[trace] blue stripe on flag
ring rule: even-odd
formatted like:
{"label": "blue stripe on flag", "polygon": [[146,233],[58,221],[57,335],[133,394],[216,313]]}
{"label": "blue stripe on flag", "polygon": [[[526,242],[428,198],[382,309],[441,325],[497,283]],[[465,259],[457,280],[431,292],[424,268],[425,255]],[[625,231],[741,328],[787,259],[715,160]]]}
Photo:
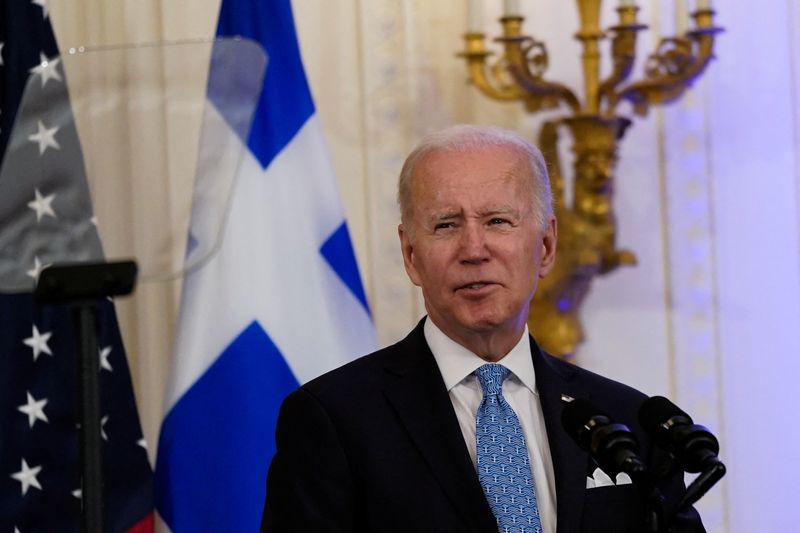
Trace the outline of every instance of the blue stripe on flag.
{"label": "blue stripe on flag", "polygon": [[217,36],[240,36],[252,39],[264,46],[268,55],[268,64],[262,92],[247,145],[265,169],[296,134],[314,112],[314,106],[303,68],[294,25],[291,4],[288,0],[275,1],[251,0],[227,0],[222,2],[217,30]]}
{"label": "blue stripe on flag", "polygon": [[[256,531],[259,527],[265,494],[266,471],[275,452],[274,433],[279,407],[285,396],[299,386],[279,350],[258,322],[254,321],[235,339],[208,370],[175,405],[164,420],[159,441],[158,460],[155,477],[157,508],[173,531]],[[222,454],[221,450],[230,450],[236,453]]]}
{"label": "blue stripe on flag", "polygon": [[320,252],[327,262],[362,305],[368,314],[370,313],[364,289],[362,285],[352,244],[346,222],[343,222],[331,235],[320,248]]}

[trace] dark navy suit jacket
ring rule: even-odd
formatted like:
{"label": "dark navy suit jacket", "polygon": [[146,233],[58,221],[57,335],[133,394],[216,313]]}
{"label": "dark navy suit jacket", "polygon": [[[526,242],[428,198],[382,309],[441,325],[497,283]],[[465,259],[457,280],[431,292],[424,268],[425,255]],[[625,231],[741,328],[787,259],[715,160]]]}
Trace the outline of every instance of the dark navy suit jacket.
{"label": "dark navy suit jacket", "polygon": [[[424,337],[422,321],[405,339],[311,381],[287,397],[282,406],[276,430],[277,452],[269,469],[262,532],[497,532],[496,523],[483,493],[439,369]],[[587,399],[638,434],[643,449],[641,454],[646,461],[655,460],[649,441],[637,422],[637,412],[645,396],[634,389],[544,354],[530,338],[533,363],[553,461],[557,506],[557,532],[643,532],[645,503],[633,484],[586,489],[586,478],[591,460],[561,428],[562,395]],[[675,518],[671,532],[703,532],[699,517],[693,509]],[[684,488],[680,475],[660,485],[670,504],[674,505]]]}

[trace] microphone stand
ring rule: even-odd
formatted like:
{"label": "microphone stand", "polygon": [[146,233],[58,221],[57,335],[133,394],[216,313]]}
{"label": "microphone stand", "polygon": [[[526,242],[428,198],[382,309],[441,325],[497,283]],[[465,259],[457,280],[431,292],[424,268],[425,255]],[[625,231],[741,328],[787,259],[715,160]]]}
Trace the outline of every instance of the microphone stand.
{"label": "microphone stand", "polygon": [[136,263],[132,261],[111,263],[95,263],[55,265],[48,267],[41,272],[34,294],[39,302],[51,304],[70,304],[73,308],[77,345],[80,406],[80,455],[82,467],[81,499],[83,531],[87,533],[104,533],[103,471],[101,429],[100,392],[100,375],[97,325],[97,305],[100,300],[107,297],[130,294],[134,287],[137,271]]}
{"label": "microphone stand", "polygon": [[688,486],[681,499],[670,514],[668,524],[671,524],[677,514],[682,511],[687,509],[702,498],[726,473],[726,467],[715,455],[707,458],[704,462],[706,466],[692,483]]}
{"label": "microphone stand", "polygon": [[663,519],[664,513],[664,498],[660,491],[654,488],[652,492],[647,497],[645,521],[645,533],[665,533],[668,531]]}
{"label": "microphone stand", "polygon": [[653,481],[648,471],[644,469],[629,473],[634,484],[646,501],[645,514],[645,521],[643,533],[667,533],[666,524],[664,520],[664,510],[665,498]]}
{"label": "microphone stand", "polygon": [[689,486],[677,506],[676,513],[681,511],[687,508],[696,502],[725,475],[726,471],[725,465],[715,457],[705,461],[709,464]]}

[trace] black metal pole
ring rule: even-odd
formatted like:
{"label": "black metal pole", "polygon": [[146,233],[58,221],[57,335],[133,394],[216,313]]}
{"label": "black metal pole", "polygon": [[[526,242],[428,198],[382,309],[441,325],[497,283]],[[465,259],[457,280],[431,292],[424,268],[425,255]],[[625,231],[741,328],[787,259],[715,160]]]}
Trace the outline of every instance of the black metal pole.
{"label": "black metal pole", "polygon": [[99,354],[97,334],[97,311],[95,302],[77,304],[73,311],[73,316],[77,332],[80,406],[80,451],[82,467],[82,487],[83,531],[87,533],[103,533],[104,529],[103,519],[104,511],[103,492],[102,451],[99,374]]}
{"label": "black metal pole", "polygon": [[667,524],[664,521],[664,497],[658,489],[654,488],[646,502],[646,518],[645,533],[665,533],[669,531]]}
{"label": "black metal pole", "polygon": [[76,333],[79,376],[80,418],[80,456],[82,467],[82,483],[83,533],[104,533],[103,464],[103,444],[101,436],[100,381],[97,304],[102,298],[130,294],[133,290],[138,269],[135,261],[119,261],[117,262],[83,263],[55,265],[45,268],[40,274],[34,293],[38,301],[51,304],[58,303],[73,305],[73,317]]}

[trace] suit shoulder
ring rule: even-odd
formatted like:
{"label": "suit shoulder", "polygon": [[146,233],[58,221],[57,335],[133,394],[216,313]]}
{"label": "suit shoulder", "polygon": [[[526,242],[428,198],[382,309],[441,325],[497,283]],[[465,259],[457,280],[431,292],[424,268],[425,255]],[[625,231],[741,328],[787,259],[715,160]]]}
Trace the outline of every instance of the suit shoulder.
{"label": "suit shoulder", "polygon": [[372,387],[379,381],[383,373],[386,362],[396,354],[396,344],[360,357],[318,377],[301,386],[301,388],[319,399],[325,398],[333,394],[341,394],[350,389],[359,389],[363,392]]}
{"label": "suit shoulder", "polygon": [[592,371],[542,352],[543,357],[549,366],[573,383],[576,390],[585,391],[586,396],[599,407],[612,411],[618,411],[621,407],[626,411],[633,412],[625,414],[629,416],[638,409],[641,404],[648,396],[635,388]]}

